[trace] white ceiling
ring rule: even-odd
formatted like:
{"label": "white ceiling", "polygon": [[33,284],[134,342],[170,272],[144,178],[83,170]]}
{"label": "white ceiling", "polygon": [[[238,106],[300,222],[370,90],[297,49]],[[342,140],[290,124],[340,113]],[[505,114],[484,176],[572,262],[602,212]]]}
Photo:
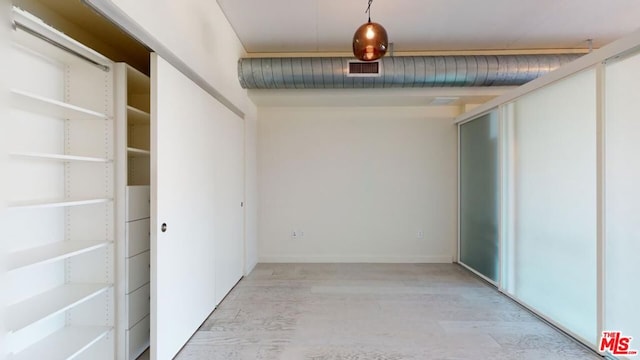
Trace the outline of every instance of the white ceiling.
{"label": "white ceiling", "polygon": [[[588,48],[586,40],[591,38],[596,48],[624,36],[640,27],[640,0],[393,0],[374,0],[372,7],[372,21],[381,23],[387,30],[395,51],[401,52],[424,51],[565,49]],[[358,26],[367,20],[365,12],[368,0],[217,0],[246,49],[248,53],[297,52],[350,52],[353,33]]]}

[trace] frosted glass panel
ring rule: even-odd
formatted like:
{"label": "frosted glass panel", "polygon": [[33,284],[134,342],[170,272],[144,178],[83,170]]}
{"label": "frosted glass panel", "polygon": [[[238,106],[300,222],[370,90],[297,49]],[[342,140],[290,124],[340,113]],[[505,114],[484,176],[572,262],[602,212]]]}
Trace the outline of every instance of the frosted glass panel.
{"label": "frosted glass panel", "polygon": [[498,281],[498,142],[498,125],[496,111],[461,125],[460,130],[460,261],[470,267],[494,281]]}
{"label": "frosted glass panel", "polygon": [[509,125],[512,129],[514,152],[509,162],[512,166],[513,210],[511,217],[512,235],[507,244],[513,257],[509,262],[507,290],[522,301],[591,344],[596,342],[597,297],[596,238],[596,209],[597,204],[596,189],[597,170],[596,163],[596,81],[594,69],[578,74],[524,96],[513,104],[513,121]]}
{"label": "frosted glass panel", "polygon": [[606,169],[605,178],[606,206],[606,230],[605,305],[605,330],[621,330],[625,335],[633,336],[632,349],[640,348],[640,335],[640,289],[637,285],[640,274],[640,121],[639,111],[640,77],[640,54],[606,67]]}

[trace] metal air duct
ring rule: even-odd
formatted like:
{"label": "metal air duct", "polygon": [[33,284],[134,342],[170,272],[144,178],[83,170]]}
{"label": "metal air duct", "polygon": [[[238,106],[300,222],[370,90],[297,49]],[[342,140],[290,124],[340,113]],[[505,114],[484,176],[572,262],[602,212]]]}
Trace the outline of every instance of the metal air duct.
{"label": "metal air duct", "polygon": [[480,55],[458,56],[409,56],[385,57],[380,60],[380,70],[378,74],[350,76],[348,72],[350,62],[354,58],[344,57],[254,58],[241,58],[238,63],[238,74],[241,87],[248,89],[360,88],[401,88],[446,87],[513,86],[521,85],[554,70],[564,64],[578,58],[581,54],[546,54],[542,55]]}

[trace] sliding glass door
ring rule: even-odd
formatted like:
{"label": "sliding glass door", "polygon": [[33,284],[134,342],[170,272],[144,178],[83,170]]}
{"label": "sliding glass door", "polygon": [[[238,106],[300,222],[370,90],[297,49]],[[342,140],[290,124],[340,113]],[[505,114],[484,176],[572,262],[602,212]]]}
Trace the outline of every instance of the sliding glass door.
{"label": "sliding glass door", "polygon": [[640,347],[640,310],[638,303],[640,296],[640,288],[636,285],[640,268],[640,191],[640,118],[638,114],[638,103],[640,91],[640,55],[637,55],[606,65],[605,98],[606,169],[604,182],[606,198],[605,207],[605,312],[604,330],[613,331],[620,331],[625,335],[634,337],[631,348],[637,351]]}
{"label": "sliding glass door", "polygon": [[640,141],[640,119],[638,105],[640,90],[640,53],[636,49],[616,54],[609,52],[589,65],[582,64],[572,73],[560,74],[552,81],[542,82],[534,89],[522,89],[498,104],[486,115],[470,115],[459,124],[459,203],[459,262],[492,281],[501,291],[597,351],[617,355],[635,355],[640,346],[640,311],[638,305],[640,290],[635,284],[640,274]]}
{"label": "sliding glass door", "polygon": [[460,262],[494,282],[498,281],[499,254],[498,243],[498,221],[499,213],[498,208],[499,202],[498,183],[498,124],[497,113],[494,111],[460,125],[460,239],[459,244]]}
{"label": "sliding glass door", "polygon": [[597,268],[597,227],[598,187],[597,140],[596,71],[592,68],[527,94],[510,103],[499,107],[503,118],[499,122],[497,109],[460,125],[460,230],[459,253],[460,262],[493,282],[511,296],[593,346],[597,341]]}
{"label": "sliding glass door", "polygon": [[505,125],[509,130],[508,140],[512,145],[508,155],[509,177],[506,181],[511,191],[507,196],[512,205],[506,215],[506,223],[509,228],[505,241],[508,257],[503,286],[508,293],[590,344],[596,344],[597,322],[597,187],[596,71],[591,69],[525,95],[507,106],[510,112]]}

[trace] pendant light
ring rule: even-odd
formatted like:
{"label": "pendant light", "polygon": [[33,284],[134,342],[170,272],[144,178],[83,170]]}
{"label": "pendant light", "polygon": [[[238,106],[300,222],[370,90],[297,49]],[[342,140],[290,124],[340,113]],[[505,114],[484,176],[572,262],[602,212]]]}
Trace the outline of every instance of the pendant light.
{"label": "pendant light", "polygon": [[369,0],[367,10],[364,12],[368,13],[368,22],[360,26],[356,31],[353,37],[353,52],[355,57],[363,61],[373,61],[378,59],[385,55],[388,47],[388,38],[387,33],[383,26],[377,23],[371,21],[371,5],[373,0]]}

